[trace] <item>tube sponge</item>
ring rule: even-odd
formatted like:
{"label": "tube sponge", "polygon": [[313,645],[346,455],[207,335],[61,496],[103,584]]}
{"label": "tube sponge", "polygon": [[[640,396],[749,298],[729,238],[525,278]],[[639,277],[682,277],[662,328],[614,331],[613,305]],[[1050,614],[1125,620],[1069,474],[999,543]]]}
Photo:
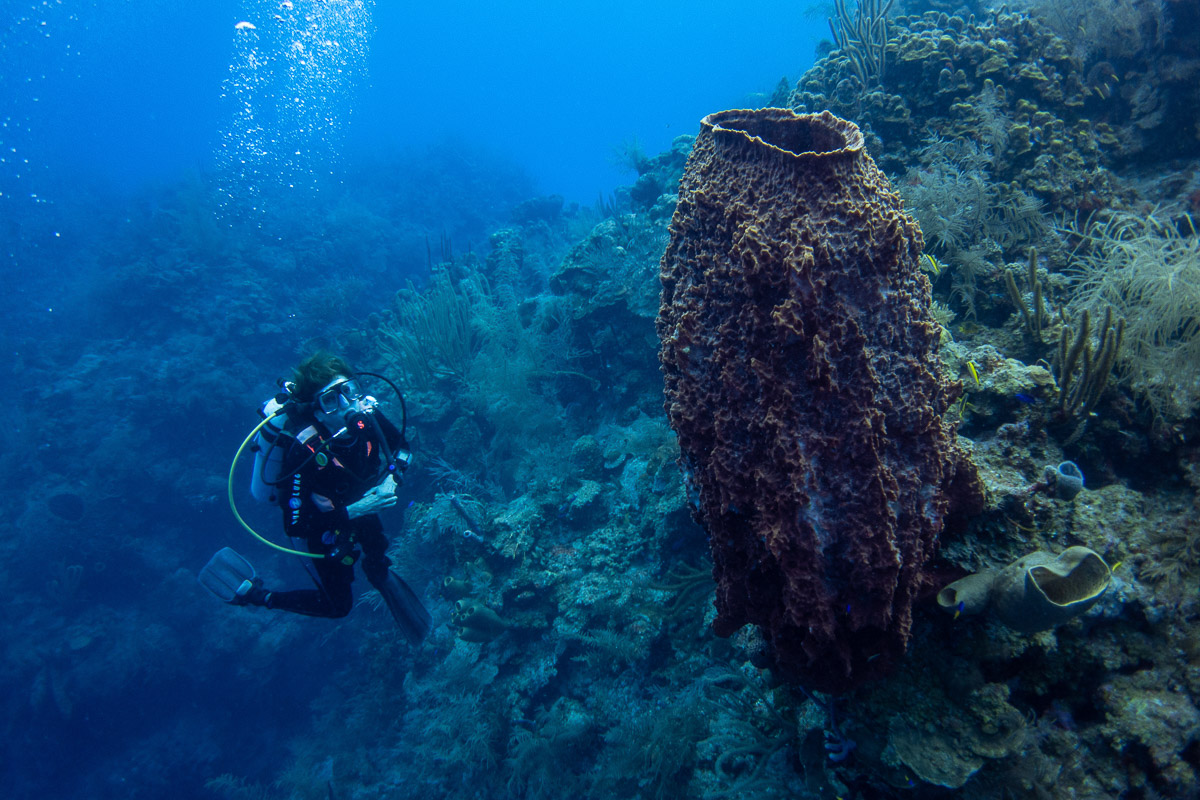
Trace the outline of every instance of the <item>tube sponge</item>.
{"label": "tube sponge", "polygon": [[1052,487],[1057,497],[1066,500],[1071,500],[1084,489],[1084,475],[1074,462],[1064,461],[1055,467],[1047,466],[1044,471],[1044,481]]}
{"label": "tube sponge", "polygon": [[457,600],[467,596],[471,593],[472,587],[469,581],[451,576],[445,576],[443,582],[443,595],[448,598]]}
{"label": "tube sponge", "polygon": [[473,642],[485,642],[493,640],[508,627],[506,622],[491,608],[471,598],[464,598],[456,602],[452,614],[452,621],[459,629],[459,635],[463,640]]}
{"label": "tube sponge", "polygon": [[1098,554],[1086,547],[1074,546],[1057,555],[1041,551],[1036,551],[1001,569],[980,572],[951,583],[938,593],[938,603],[949,612],[973,614],[989,611],[999,621],[1017,632],[1032,633],[1050,629],[1088,610],[1099,600],[1111,583],[1111,569]]}

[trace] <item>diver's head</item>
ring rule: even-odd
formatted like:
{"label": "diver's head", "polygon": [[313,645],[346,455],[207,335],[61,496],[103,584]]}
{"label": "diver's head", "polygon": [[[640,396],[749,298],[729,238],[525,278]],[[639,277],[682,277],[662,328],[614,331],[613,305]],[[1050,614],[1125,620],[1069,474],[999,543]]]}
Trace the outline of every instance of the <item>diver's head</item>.
{"label": "diver's head", "polygon": [[318,351],[298,365],[294,371],[295,388],[294,395],[300,402],[310,404],[316,419],[334,431],[345,427],[351,415],[365,411],[364,397],[353,370],[345,360],[325,351]]}
{"label": "diver's head", "polygon": [[345,375],[337,375],[316,393],[313,402],[313,410],[316,418],[331,430],[338,430],[349,425],[352,417],[370,411],[373,407],[365,396],[357,380]]}
{"label": "diver's head", "polygon": [[312,403],[316,399],[316,395],[338,376],[356,377],[355,372],[345,360],[331,353],[321,350],[308,357],[293,370],[293,378],[295,385],[294,394],[297,400],[304,403]]}

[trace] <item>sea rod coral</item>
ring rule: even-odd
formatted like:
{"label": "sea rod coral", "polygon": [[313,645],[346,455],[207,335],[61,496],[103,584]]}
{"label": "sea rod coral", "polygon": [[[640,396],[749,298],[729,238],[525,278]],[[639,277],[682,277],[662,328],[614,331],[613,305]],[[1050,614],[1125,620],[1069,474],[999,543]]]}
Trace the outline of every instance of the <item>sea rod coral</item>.
{"label": "sea rod coral", "polygon": [[774,668],[822,690],[841,691],[882,672],[908,645],[913,601],[928,582],[924,572],[948,516],[978,509],[982,499],[976,472],[942,416],[960,390],[940,376],[937,363],[938,328],[930,314],[929,282],[918,271],[922,235],[865,151],[859,128],[828,113],[801,116],[784,109],[726,111],[706,117],[685,172],[661,270],[663,291],[658,323],[668,416],[680,439],[683,467],[712,550],[717,589],[716,633],[728,636],[749,622],[760,626],[773,651]]}

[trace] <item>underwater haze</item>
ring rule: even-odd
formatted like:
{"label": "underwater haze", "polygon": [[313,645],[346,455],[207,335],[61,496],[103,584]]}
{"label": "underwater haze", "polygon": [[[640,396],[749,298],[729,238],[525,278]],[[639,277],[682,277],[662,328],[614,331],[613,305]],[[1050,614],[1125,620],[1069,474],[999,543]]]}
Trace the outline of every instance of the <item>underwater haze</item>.
{"label": "underwater haze", "polygon": [[119,800],[349,800],[353,798],[842,798],[846,800],[1200,798],[1200,5],[1196,0],[1030,0],[995,6],[952,0],[851,0],[832,2],[397,3],[378,0],[5,0],[0,55],[0,380],[9,403],[0,435],[0,797]]}
{"label": "underwater haze", "polygon": [[[814,44],[825,23],[784,2],[621,3],[597,7],[546,2],[412,4],[367,2],[321,29],[346,61],[321,73],[327,114],[336,115],[340,138],[331,167],[360,158],[373,158],[447,141],[509,161],[530,176],[537,190],[590,204],[627,178],[613,157],[621,146],[635,140],[650,153],[665,149],[676,135],[692,133],[709,108],[749,104],[785,77],[795,78],[812,61]],[[125,189],[211,167],[219,132],[229,124],[229,108],[221,104],[221,83],[245,64],[236,23],[250,22],[265,45],[260,58],[302,59],[281,37],[278,3],[223,0],[196,5],[149,0],[12,2],[1,57],[5,103],[3,192],[19,197],[48,192],[43,173],[60,180],[82,178]]]}

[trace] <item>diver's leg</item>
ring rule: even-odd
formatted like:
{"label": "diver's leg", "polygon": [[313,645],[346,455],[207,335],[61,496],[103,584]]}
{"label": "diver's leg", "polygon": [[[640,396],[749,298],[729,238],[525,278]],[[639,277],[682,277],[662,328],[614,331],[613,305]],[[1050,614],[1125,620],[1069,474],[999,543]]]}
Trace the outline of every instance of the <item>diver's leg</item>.
{"label": "diver's leg", "polygon": [[265,599],[265,607],[316,617],[341,618],[349,614],[353,606],[352,584],[354,575],[353,567],[328,558],[312,559],[311,570],[318,588],[309,590],[297,590],[268,593]]}
{"label": "diver's leg", "polygon": [[392,563],[386,554],[389,544],[385,535],[379,530],[368,530],[359,533],[356,538],[362,550],[363,555],[361,562],[364,574],[373,587],[380,589],[386,584],[388,577],[388,569]]}
{"label": "diver's leg", "polygon": [[391,562],[386,554],[388,543],[381,531],[371,531],[359,536],[363,554],[362,564],[364,572],[372,584],[380,593],[400,629],[413,645],[419,644],[429,633],[431,626],[431,616],[415,592],[397,575],[389,569]]}

